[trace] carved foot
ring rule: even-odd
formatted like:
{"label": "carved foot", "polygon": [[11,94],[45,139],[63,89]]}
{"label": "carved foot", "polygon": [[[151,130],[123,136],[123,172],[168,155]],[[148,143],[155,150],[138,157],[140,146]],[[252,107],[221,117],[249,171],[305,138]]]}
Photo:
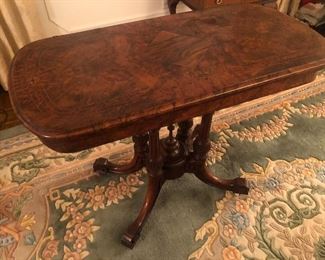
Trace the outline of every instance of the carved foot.
{"label": "carved foot", "polygon": [[246,180],[243,178],[236,178],[232,180],[223,180],[218,178],[213,175],[207,167],[202,167],[200,171],[195,172],[195,175],[202,181],[212,186],[222,189],[232,191],[236,193],[243,194],[248,194],[249,190],[247,186]]}
{"label": "carved foot", "polygon": [[136,220],[129,226],[127,230],[122,237],[121,243],[130,248],[133,248],[140,235],[142,229],[147,219],[148,218],[158,196],[162,185],[162,178],[158,177],[150,177],[149,175],[149,179],[147,191],[143,205]]}
{"label": "carved foot", "polygon": [[133,136],[134,146],[134,156],[132,160],[129,164],[124,165],[120,165],[114,164],[110,162],[105,158],[97,158],[93,166],[93,170],[98,173],[102,175],[109,174],[107,173],[122,174],[128,174],[139,170],[144,166],[144,162],[147,150],[147,147],[148,135],[146,134],[143,135]]}
{"label": "carved foot", "polygon": [[94,164],[93,165],[93,170],[101,175],[105,175],[109,173],[118,174],[127,174],[132,173],[139,170],[143,167],[143,165],[142,161],[135,157],[129,164],[124,165],[120,165],[114,164],[110,162],[105,158],[100,158],[96,159]]}

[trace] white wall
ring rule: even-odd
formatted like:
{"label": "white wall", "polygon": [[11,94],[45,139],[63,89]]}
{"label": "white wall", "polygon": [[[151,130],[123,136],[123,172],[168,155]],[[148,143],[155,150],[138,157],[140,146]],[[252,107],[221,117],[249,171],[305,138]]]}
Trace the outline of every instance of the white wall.
{"label": "white wall", "polygon": [[[170,14],[169,13],[167,5],[167,0],[44,0],[45,7],[50,21],[52,22],[62,30],[68,33],[85,30],[93,28],[122,23],[154,17]],[[178,12],[189,11],[187,7],[180,3],[178,7]]]}

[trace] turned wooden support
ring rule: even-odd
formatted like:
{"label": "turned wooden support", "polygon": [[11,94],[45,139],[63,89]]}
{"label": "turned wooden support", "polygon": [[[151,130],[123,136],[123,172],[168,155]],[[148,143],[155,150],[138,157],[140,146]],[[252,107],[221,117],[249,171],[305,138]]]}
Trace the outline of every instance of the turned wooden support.
{"label": "turned wooden support", "polygon": [[176,137],[176,139],[185,144],[188,144],[189,142],[191,129],[193,125],[193,121],[192,119],[190,120],[186,120],[178,123],[179,128],[178,129]]}
{"label": "turned wooden support", "polygon": [[135,221],[129,226],[127,230],[122,237],[121,242],[129,248],[133,248],[136,242],[140,235],[142,229],[152,209],[159,194],[162,185],[164,180],[162,172],[163,158],[162,158],[160,142],[159,137],[159,129],[149,131],[149,149],[148,156],[146,162],[146,167],[148,171],[148,180],[147,189],[143,205]]}
{"label": "turned wooden support", "polygon": [[174,125],[170,125],[166,128],[169,130],[169,134],[167,138],[163,139],[162,143],[165,156],[165,158],[164,159],[169,162],[177,161],[179,157],[180,153],[180,144],[178,140],[173,136],[173,130],[175,129]]}
{"label": "turned wooden support", "polygon": [[192,155],[195,162],[197,165],[201,166],[205,165],[206,158],[211,146],[210,143],[209,136],[211,125],[213,114],[214,113],[208,113],[210,114],[203,115],[201,121],[200,125],[198,127],[198,131],[197,136],[194,141],[193,144],[193,151]]}
{"label": "turned wooden support", "polygon": [[[187,148],[184,142],[179,139],[173,135],[173,130],[175,129],[174,125],[169,125],[168,128],[169,132],[169,136],[162,140],[162,145],[164,158],[163,169],[164,179],[175,179],[181,177],[184,173],[187,155]],[[189,131],[180,131],[183,133],[182,138],[186,139],[188,138],[187,133]]]}
{"label": "turned wooden support", "polygon": [[169,133],[168,137],[163,140],[163,144],[165,152],[166,152],[167,156],[171,156],[176,153],[179,149],[179,143],[177,139],[173,136],[173,130],[175,129],[174,125],[169,125],[167,128],[169,132]]}
{"label": "turned wooden support", "polygon": [[[64,153],[77,152],[141,133],[144,135],[133,137],[135,154],[131,162],[126,165],[116,165],[103,158],[96,160],[93,170],[104,174],[109,173],[124,174],[136,171],[145,165],[148,170],[148,185],[145,201],[137,219],[124,235],[123,242],[132,248],[152,208],[164,181],[180,177],[185,173],[192,173],[207,184],[223,189],[241,193],[249,192],[244,179],[220,180],[210,172],[206,165],[207,155],[210,147],[209,134],[213,112],[295,87],[312,81],[318,71],[325,68],[325,42],[321,36],[290,18],[256,5],[232,5],[223,8],[157,18],[151,20],[104,28],[99,31],[86,31],[73,36],[67,35],[35,42],[17,52],[11,67],[9,78],[9,89],[12,103],[19,117],[28,129],[41,139],[43,143],[52,149]],[[173,137],[173,127],[169,126],[170,134],[166,140],[159,140],[159,128],[174,122],[192,118],[203,114],[201,124],[189,135],[191,121],[181,121],[177,137]],[[170,13],[175,13],[179,0],[167,0]],[[199,0],[200,4],[214,5],[215,0]],[[296,41],[291,41],[290,56],[285,45],[294,37]],[[230,73],[223,73],[233,69],[236,62],[236,78]],[[253,40],[247,41],[253,35],[260,35]],[[240,32],[234,35],[234,27]],[[253,61],[254,66],[246,66]],[[181,0],[188,5],[190,1]]]}
{"label": "turned wooden support", "polygon": [[[169,125],[167,128],[169,132],[168,136],[160,141],[159,134],[159,129],[150,130],[148,134],[141,135],[133,137],[134,145],[134,157],[130,164],[123,166],[117,165],[110,163],[107,159],[101,158],[97,159],[93,168],[105,173],[110,172],[112,173],[123,174],[138,170],[144,166],[148,169],[148,180],[147,189],[143,205],[136,219],[128,228],[122,237],[122,243],[128,247],[133,248],[150,213],[153,208],[162,186],[165,180],[169,180],[179,178],[186,172],[192,172],[202,181],[212,186],[240,193],[247,194],[248,190],[245,180],[241,178],[237,178],[233,180],[221,180],[214,176],[206,166],[206,161],[210,146],[209,136],[213,113],[210,113],[202,116],[201,122],[190,135],[190,131],[193,125],[193,120],[188,120],[180,122],[176,137],[174,137],[174,125]],[[193,143],[193,151],[190,151],[188,143]]]}
{"label": "turned wooden support", "polygon": [[146,157],[146,153],[148,152],[148,147],[147,142],[148,144],[148,134],[143,134],[145,135],[137,135],[132,137],[134,144],[134,159],[132,160],[136,160],[138,162],[138,166],[141,168],[144,166]]}
{"label": "turned wooden support", "polygon": [[149,176],[156,177],[161,176],[162,174],[161,169],[163,164],[162,151],[160,143],[159,133],[159,129],[154,129],[149,132],[149,147],[148,156],[146,159],[146,167],[148,171]]}
{"label": "turned wooden support", "polygon": [[[153,208],[162,186],[165,180],[179,178],[186,172],[192,172],[201,180],[206,183],[215,187],[240,193],[248,194],[248,190],[245,180],[240,178],[232,180],[220,180],[211,173],[205,164],[210,146],[209,136],[213,113],[210,113],[202,116],[201,124],[196,127],[195,132],[190,135],[190,131],[193,125],[193,120],[188,120],[180,122],[176,137],[175,138],[173,132],[175,128],[173,124],[167,127],[169,133],[168,137],[160,140],[159,135],[159,129],[150,130],[148,134],[133,136],[134,146],[134,156],[131,162],[126,165],[115,165],[104,158],[100,158],[95,161],[94,170],[104,173],[124,174],[133,172],[140,169],[145,166],[148,172],[148,180],[147,189],[143,205],[136,219],[128,228],[122,237],[122,243],[128,247],[133,248],[150,213]],[[193,142],[193,151],[189,150],[188,142]]]}

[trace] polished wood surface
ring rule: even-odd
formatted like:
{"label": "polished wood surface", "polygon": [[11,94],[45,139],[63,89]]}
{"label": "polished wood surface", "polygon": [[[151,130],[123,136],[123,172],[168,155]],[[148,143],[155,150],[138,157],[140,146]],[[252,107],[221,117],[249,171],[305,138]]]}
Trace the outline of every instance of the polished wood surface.
{"label": "polished wood surface", "polygon": [[312,80],[316,71],[325,66],[325,43],[323,38],[303,24],[273,10],[256,5],[232,5],[201,11],[174,15],[51,38],[29,44],[18,52],[11,67],[9,89],[13,105],[22,122],[46,144],[55,150],[65,152],[72,152],[81,150],[164,126],[246,101],[293,87]]}
{"label": "polished wood surface", "polygon": [[[131,248],[135,245],[143,227],[151,212],[164,182],[181,177],[185,173],[191,173],[204,182],[218,188],[244,194],[249,192],[245,179],[221,180],[212,174],[206,166],[207,154],[210,148],[209,133],[214,111],[293,87],[311,81],[317,71],[325,67],[325,43],[323,38],[304,25],[273,10],[253,5],[234,5],[200,12],[175,15],[52,38],[32,43],[19,51],[11,67],[9,87],[12,103],[22,122],[47,145],[54,150],[65,152],[77,151],[133,135],[134,147],[134,157],[130,163],[122,166],[113,164],[105,158],[97,158],[92,169],[101,174],[127,174],[146,166],[148,173],[147,191],[141,211],[122,237],[122,243]],[[159,128],[168,126],[169,134],[166,138],[160,139]],[[202,116],[201,123],[193,129],[194,116]],[[176,133],[175,122],[179,126]]]}
{"label": "polished wood surface", "polygon": [[192,173],[198,178],[205,183],[218,188],[231,191],[242,194],[248,194],[249,189],[244,178],[237,178],[230,180],[223,180],[218,178],[212,174],[206,165],[207,154],[210,149],[210,144],[209,135],[213,113],[202,115],[201,123],[199,123],[192,132],[193,120],[187,120],[179,123],[176,137],[174,125],[168,125],[169,135],[165,138],[161,139],[159,136],[159,129],[150,130],[147,134],[134,138],[134,157],[129,164],[122,166],[118,166],[111,163],[105,158],[98,158],[95,162],[93,166],[94,171],[100,174],[125,174],[130,173],[130,168],[134,171],[144,167],[148,169],[148,183],[143,205],[137,217],[122,236],[122,243],[132,249],[139,237],[143,227],[152,210],[159,195],[160,190],[166,180],[172,180],[180,177],[186,173]]}

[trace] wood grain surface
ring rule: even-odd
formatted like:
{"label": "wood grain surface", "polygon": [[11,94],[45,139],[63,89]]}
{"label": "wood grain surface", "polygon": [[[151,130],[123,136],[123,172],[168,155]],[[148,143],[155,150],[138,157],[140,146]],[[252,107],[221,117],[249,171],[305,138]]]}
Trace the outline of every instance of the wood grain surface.
{"label": "wood grain surface", "polygon": [[207,10],[180,14],[103,28],[41,40],[30,44],[19,51],[11,67],[9,88],[12,104],[21,121],[46,144],[54,150],[65,152],[77,151],[138,134],[167,125],[283,90],[294,87],[312,80],[316,71],[325,67],[325,40],[318,34],[299,22],[274,10],[256,5],[232,5]]}

